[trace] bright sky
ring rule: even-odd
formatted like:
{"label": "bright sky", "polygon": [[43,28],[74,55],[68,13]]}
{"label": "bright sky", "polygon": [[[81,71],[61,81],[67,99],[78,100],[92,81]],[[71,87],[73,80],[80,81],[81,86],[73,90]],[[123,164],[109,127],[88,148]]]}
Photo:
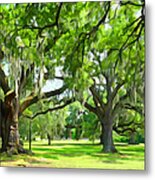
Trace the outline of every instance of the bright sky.
{"label": "bright sky", "polygon": [[[58,79],[54,79],[56,80],[47,80],[46,83],[42,89],[43,92],[49,92],[49,91],[61,88],[63,84],[63,81]],[[55,76],[60,77],[62,76],[61,72],[61,68],[60,67],[56,67],[55,74]]]}
{"label": "bright sky", "polygon": [[54,79],[56,80],[47,80],[46,83],[42,89],[43,92],[47,92],[57,89],[61,88],[63,84],[62,81],[63,80]]}

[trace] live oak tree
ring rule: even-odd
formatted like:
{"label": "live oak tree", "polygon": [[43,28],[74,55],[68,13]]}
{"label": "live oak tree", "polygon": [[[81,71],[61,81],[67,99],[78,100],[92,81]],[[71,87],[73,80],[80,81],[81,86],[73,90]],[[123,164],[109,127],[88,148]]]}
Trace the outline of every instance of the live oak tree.
{"label": "live oak tree", "polygon": [[47,139],[48,141],[48,145],[51,145],[51,141],[55,139],[58,140],[59,140],[63,137],[65,129],[65,122],[66,112],[67,112],[65,108],[63,109],[47,113],[36,117],[37,118],[31,119],[33,124],[33,130],[35,127],[35,130],[34,135],[38,137],[38,136],[42,138],[43,139]]}
{"label": "live oak tree", "polygon": [[[98,116],[102,126],[103,152],[115,152],[117,151],[114,145],[113,140],[112,133],[116,115],[120,113],[122,108],[135,109],[144,109],[144,104],[143,100],[144,96],[144,19],[145,15],[144,8],[144,1],[138,1],[135,3],[128,1],[126,2],[118,2],[118,4],[107,2],[101,3],[99,6],[104,8],[98,11],[98,17],[93,23],[90,11],[85,9],[85,23],[84,29],[81,33],[79,28],[72,30],[76,35],[70,33],[70,38],[65,40],[67,41],[67,45],[74,42],[75,46],[69,48],[72,50],[63,51],[67,54],[65,60],[64,71],[68,73],[66,80],[71,88],[74,89],[76,98],[87,108]],[[79,17],[75,21],[77,22],[75,27],[79,27],[80,22]],[[66,49],[59,44],[59,49],[65,50]],[[89,103],[89,99],[93,99],[93,103]],[[75,38],[78,34],[79,31],[79,37]]]}
{"label": "live oak tree", "polygon": [[[101,132],[100,134],[101,130],[100,121],[99,121],[97,116],[93,113],[91,112],[87,109],[86,109],[83,114],[83,115],[82,119],[83,117],[82,130],[82,137],[87,138],[94,143],[96,139],[101,139]],[[100,143],[102,144],[101,141]]]}
{"label": "live oak tree", "polygon": [[[102,125],[103,149],[104,152],[116,152],[112,137],[113,125],[115,121],[115,116],[120,113],[122,108],[135,109],[144,108],[143,104],[144,92],[144,15],[144,1],[137,1],[137,3],[129,2],[122,2],[115,4],[109,2],[105,2],[102,4],[104,12],[99,11],[101,14],[99,20],[94,23],[94,26],[90,27],[89,17],[91,16],[90,12],[88,17],[86,9],[85,10],[85,15],[88,19],[84,22],[88,25],[84,32],[80,33],[77,40],[75,38],[75,47],[73,48],[71,53],[67,51],[68,55],[65,60],[68,66],[64,66],[64,70],[70,73],[69,74],[68,79],[74,78],[74,84],[69,84],[75,90],[75,94],[77,98],[84,106],[97,115]],[[75,37],[70,35],[70,40],[67,41],[69,45]],[[85,93],[83,87],[89,87],[89,92]],[[93,104],[88,103],[90,95],[93,100]],[[77,19],[76,27],[79,24]],[[76,28],[76,36],[78,32]]]}
{"label": "live oak tree", "polygon": [[121,112],[123,108],[136,110],[140,109],[144,109],[143,99],[144,97],[144,13],[144,3],[136,4],[128,2],[124,3],[122,2],[119,6],[115,7],[115,11],[113,10],[109,10],[109,16],[107,19],[108,22],[105,21],[105,26],[100,27],[95,36],[96,40],[90,49],[88,55],[93,64],[92,67],[92,71],[90,72],[90,76],[94,81],[93,85],[89,89],[93,98],[94,104],[95,105],[91,106],[86,101],[85,106],[97,115],[100,120],[102,126],[103,148],[103,152],[115,152],[117,151],[114,145],[112,136],[113,126],[117,115]]}
{"label": "live oak tree", "polygon": [[[2,151],[8,151],[12,153],[25,152],[19,142],[19,138],[18,119],[27,108],[33,104],[36,103],[42,99],[49,98],[53,96],[58,96],[66,90],[66,86],[62,82],[62,86],[57,87],[53,90],[46,92],[42,92],[42,88],[44,84],[44,78],[46,82],[45,76],[47,72],[45,69],[48,64],[48,68],[52,67],[53,73],[50,74],[50,79],[55,78],[55,62],[50,59],[49,55],[45,56],[45,46],[43,42],[46,37],[42,37],[41,32],[44,28],[51,29],[45,25],[52,23],[52,27],[55,28],[57,33],[58,25],[58,20],[61,7],[61,3],[51,4],[19,4],[1,5],[0,10],[1,26],[0,31],[2,48],[1,49],[4,55],[2,60],[1,56],[0,73],[0,86],[3,92],[4,96],[4,101],[1,100],[0,113],[1,130],[2,144]],[[50,14],[53,10],[53,16],[49,18],[46,23],[44,20],[46,15],[50,16]],[[39,22],[34,18],[40,18],[37,15],[42,16],[42,20]],[[44,26],[43,28],[40,28],[39,25]],[[36,25],[38,28],[33,27]],[[52,37],[52,32],[50,33]],[[41,12],[42,8],[43,12]]]}
{"label": "live oak tree", "polygon": [[[82,126],[84,120],[83,117],[84,113],[84,109],[80,104],[79,102],[76,102],[68,106],[68,115],[65,120],[66,123],[65,128],[66,128],[65,135],[66,138],[72,138],[78,140],[81,138],[83,132],[81,131],[83,131]],[[73,132],[75,133],[72,133]]]}
{"label": "live oak tree", "polygon": [[[144,71],[144,21],[145,5],[143,0],[137,0],[137,1],[99,2],[58,3],[18,4],[1,5],[0,10],[1,27],[0,28],[0,41],[1,45],[0,50],[0,86],[2,90],[2,94],[0,117],[1,125],[2,151],[22,152],[25,150],[19,145],[18,120],[25,110],[33,104],[46,99],[53,101],[52,97],[57,99],[57,103],[52,107],[40,112],[34,114],[33,118],[39,115],[62,108],[76,100],[91,111],[96,114],[102,126],[103,148],[103,152],[116,152],[112,135],[113,125],[115,122],[115,117],[120,113],[122,108],[137,109],[140,107],[143,109]],[[57,78],[57,88],[44,92],[42,87],[50,81],[52,85]]]}

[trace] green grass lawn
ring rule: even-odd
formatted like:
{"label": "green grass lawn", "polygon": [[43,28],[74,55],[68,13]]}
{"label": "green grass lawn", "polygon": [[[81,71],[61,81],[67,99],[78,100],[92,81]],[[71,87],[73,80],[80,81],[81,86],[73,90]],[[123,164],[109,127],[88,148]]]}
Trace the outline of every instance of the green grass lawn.
{"label": "green grass lawn", "polygon": [[[91,142],[82,140],[78,141],[69,140],[65,141],[63,140],[61,141],[53,141],[51,146],[48,146],[46,141],[41,141],[33,142],[32,149],[35,155],[15,155],[9,158],[5,153],[1,154],[1,166],[7,166],[30,167],[41,167],[64,168],[85,168],[108,169],[115,169],[144,170],[144,144],[136,145],[130,145],[122,143],[116,144],[117,150],[118,148],[119,153],[113,154],[107,154],[101,153],[102,146],[97,144],[92,144]],[[28,144],[25,142],[25,148],[28,148]]]}

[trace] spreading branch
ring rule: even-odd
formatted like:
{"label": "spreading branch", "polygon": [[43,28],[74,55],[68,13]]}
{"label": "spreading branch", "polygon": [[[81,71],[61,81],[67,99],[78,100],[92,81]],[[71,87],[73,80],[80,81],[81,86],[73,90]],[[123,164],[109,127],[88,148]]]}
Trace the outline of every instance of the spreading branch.
{"label": "spreading branch", "polygon": [[125,132],[130,131],[128,132],[133,132],[134,130],[132,128],[128,127],[123,129],[119,129],[115,127],[113,127],[113,130],[117,133],[123,136]]}
{"label": "spreading branch", "polygon": [[27,25],[23,25],[25,26],[21,28],[30,29],[34,29],[39,30],[39,35],[41,35],[41,34],[44,29],[51,28],[57,26],[57,29],[59,25],[58,24],[60,14],[63,3],[61,1],[60,4],[59,4],[55,19],[55,21],[53,23],[45,25],[41,27],[41,26]]}
{"label": "spreading branch", "polygon": [[133,132],[135,131],[135,127],[132,127],[130,126],[132,125],[136,126],[135,125],[139,127],[142,126],[142,123],[133,122],[135,121],[133,120],[131,121],[130,121],[127,123],[119,123],[118,125],[114,124],[113,129],[115,132],[121,135],[125,135],[123,134],[128,131]]}
{"label": "spreading branch", "polygon": [[123,44],[120,49],[121,50],[125,50],[126,49],[126,45],[130,38],[132,38],[135,32],[136,33],[137,32],[143,21],[143,19],[141,19],[138,23],[137,25],[133,30],[128,36]]}
{"label": "spreading branch", "polygon": [[111,95],[111,97],[110,97],[112,101],[113,101],[119,90],[125,83],[126,82],[121,82],[123,83],[118,83]]}
{"label": "spreading branch", "polygon": [[142,115],[145,114],[143,112],[143,108],[139,107],[140,106],[135,106],[128,103],[124,104],[124,106],[126,109],[133,110],[137,112]]}
{"label": "spreading branch", "polygon": [[26,117],[30,119],[33,119],[40,115],[43,115],[49,113],[47,112],[51,112],[57,110],[62,109],[66,106],[74,102],[75,102],[75,98],[73,98],[71,99],[66,101],[63,105],[57,106],[53,108],[48,108],[47,110],[38,112],[32,116],[24,115]]}
{"label": "spreading branch", "polygon": [[90,105],[89,103],[85,102],[84,104],[85,108],[86,108],[91,112],[95,113],[96,115],[96,108]]}
{"label": "spreading branch", "polygon": [[115,104],[112,112],[112,116],[114,117],[118,111],[119,109],[123,107],[123,105],[128,97],[129,97],[129,93],[127,92],[126,94],[119,98],[119,101]]}
{"label": "spreading branch", "polygon": [[81,44],[82,43],[83,43],[86,38],[88,38],[98,30],[100,26],[101,25],[105,23],[107,17],[110,10],[110,4],[111,2],[110,1],[106,3],[105,8],[105,12],[103,16],[98,22],[95,26],[93,26],[91,30],[88,32],[81,32],[79,36],[77,45],[75,46],[71,55],[72,56],[75,52],[76,51],[78,50]]}
{"label": "spreading branch", "polygon": [[55,76],[55,79],[64,80],[64,77],[60,76]]}
{"label": "spreading branch", "polygon": [[136,42],[138,42],[138,41],[140,38],[142,32],[144,28],[144,23],[142,23],[140,29],[139,33],[138,34],[137,36],[136,34],[136,38],[132,41],[127,44],[124,48],[125,49],[130,46]]}
{"label": "spreading branch", "polygon": [[37,95],[34,96],[33,94],[29,95],[25,100],[20,106],[20,110],[19,115],[21,115],[24,110],[28,107],[37,102],[41,99],[43,99],[50,98],[50,97],[62,94],[66,89],[67,88],[64,84],[64,86],[60,88],[53,91],[47,92],[42,95],[42,97],[38,97]]}
{"label": "spreading branch", "polygon": [[135,3],[131,1],[127,1],[125,2],[121,1],[120,4],[121,6],[125,5],[129,5],[138,6],[139,7],[140,6],[144,6],[144,3],[140,4]]}
{"label": "spreading branch", "polygon": [[128,127],[134,123],[133,119],[132,121],[125,123],[119,123],[117,126],[116,124],[112,127],[119,128]]}
{"label": "spreading branch", "polygon": [[95,25],[89,33],[89,34],[93,34],[92,33],[97,31],[101,24],[104,24],[108,14],[110,10],[110,1],[108,1],[106,5],[107,6],[105,12],[104,16],[101,18],[97,24],[98,25]]}
{"label": "spreading branch", "polygon": [[94,104],[95,102],[96,107],[101,106],[103,108],[104,108],[104,104],[102,100],[102,99],[98,93],[95,88],[95,85],[93,85],[89,88],[93,96]]}

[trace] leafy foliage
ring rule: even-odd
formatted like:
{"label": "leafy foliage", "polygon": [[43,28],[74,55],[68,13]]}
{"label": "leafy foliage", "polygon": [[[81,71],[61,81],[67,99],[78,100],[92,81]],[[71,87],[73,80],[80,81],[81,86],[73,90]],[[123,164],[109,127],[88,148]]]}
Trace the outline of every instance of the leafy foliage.
{"label": "leafy foliage", "polygon": [[[105,127],[110,122],[116,132],[130,136],[129,132],[124,132],[125,125],[132,121],[128,128],[143,134],[144,124],[144,79],[145,57],[144,49],[145,3],[143,0],[137,0],[135,1],[120,1],[116,2],[106,1],[100,2],[48,3],[2,4],[0,7],[0,45],[0,100],[4,100],[5,96],[10,89],[15,91],[19,106],[17,109],[19,117],[23,118],[21,125],[21,134],[24,130],[23,113],[32,118],[35,112],[42,111],[36,115],[37,119],[33,125],[34,131],[46,133],[56,136],[56,130],[63,130],[65,123],[74,126],[81,124],[84,131],[82,135],[94,139],[99,137],[102,123]],[[83,114],[84,122],[78,116],[79,108],[85,106],[90,112],[83,110],[88,114]],[[66,110],[62,108],[75,101],[79,101],[81,105],[75,105],[71,106]],[[65,122],[66,111],[70,112]],[[57,109],[62,109],[62,111],[52,112]],[[97,133],[93,131],[94,127]]]}

